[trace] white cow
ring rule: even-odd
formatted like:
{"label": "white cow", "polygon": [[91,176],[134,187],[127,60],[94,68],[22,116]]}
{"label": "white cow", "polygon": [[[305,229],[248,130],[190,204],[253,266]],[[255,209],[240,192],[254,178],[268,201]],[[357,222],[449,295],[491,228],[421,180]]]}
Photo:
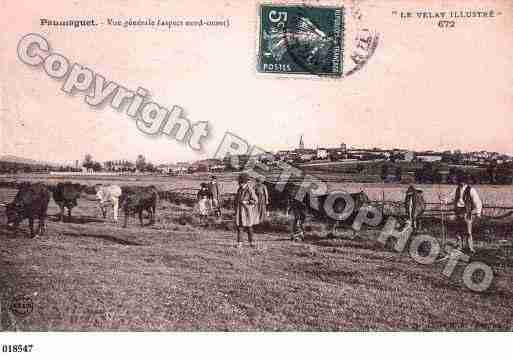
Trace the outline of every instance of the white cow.
{"label": "white cow", "polygon": [[99,207],[102,213],[104,218],[106,218],[107,212],[107,206],[112,205],[113,207],[114,219],[117,223],[118,219],[119,197],[121,196],[122,192],[121,188],[117,185],[113,185],[103,186],[98,185],[94,187],[96,191],[96,196],[99,201]]}

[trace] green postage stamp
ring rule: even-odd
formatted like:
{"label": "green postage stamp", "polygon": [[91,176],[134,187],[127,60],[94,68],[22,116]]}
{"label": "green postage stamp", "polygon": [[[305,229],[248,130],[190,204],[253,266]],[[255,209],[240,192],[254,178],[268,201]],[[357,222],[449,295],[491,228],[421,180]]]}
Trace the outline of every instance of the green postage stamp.
{"label": "green postage stamp", "polygon": [[264,73],[295,74],[308,74],[338,77],[342,76],[344,25],[344,9],[340,7],[329,7],[294,5],[284,5],[262,4],[260,8],[260,31],[259,42],[258,71]]}

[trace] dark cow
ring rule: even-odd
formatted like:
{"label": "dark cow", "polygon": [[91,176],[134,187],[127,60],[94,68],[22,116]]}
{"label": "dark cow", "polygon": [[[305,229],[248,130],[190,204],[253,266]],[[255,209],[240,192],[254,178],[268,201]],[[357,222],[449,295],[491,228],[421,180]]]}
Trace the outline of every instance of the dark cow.
{"label": "dark cow", "polygon": [[267,188],[269,194],[270,208],[272,210],[284,210],[289,209],[291,204],[290,200],[294,197],[297,191],[299,191],[300,187],[299,185],[292,182],[278,182],[266,181],[265,184]]}
{"label": "dark cow", "polygon": [[353,203],[353,208],[347,208],[347,203],[343,196],[333,193],[331,199],[329,194],[325,194],[313,197],[310,193],[306,193],[303,200],[299,201],[291,195],[288,199],[288,208],[293,217],[292,239],[303,239],[303,225],[306,218],[306,214],[310,213],[319,220],[329,223],[331,228],[329,236],[332,237],[337,226],[341,224],[352,224],[361,208],[370,204],[370,200],[366,193],[362,191],[355,193],[349,193]]}
{"label": "dark cow", "polygon": [[426,208],[426,204],[423,195],[423,191],[416,188],[410,185],[406,192],[405,199],[405,207],[407,219],[407,225],[411,225],[413,227],[413,231],[416,232],[420,227],[420,221],[419,219],[424,212]]}
{"label": "dark cow", "polygon": [[[307,201],[306,203],[315,216],[321,220],[325,221],[330,224],[331,228],[329,236],[333,236],[336,227],[342,224],[347,224],[352,225],[357,215],[361,208],[370,204],[370,199],[364,191],[349,194],[353,203],[353,208],[348,208],[344,197],[335,193],[322,195],[311,198],[308,193],[305,197]],[[334,201],[327,203],[328,199]],[[332,199],[329,198],[331,194]]]}
{"label": "dark cow", "polygon": [[28,218],[31,238],[35,238],[34,226],[33,226],[35,218],[39,219],[38,234],[44,234],[45,230],[45,221],[47,214],[47,210],[50,198],[50,194],[46,185],[42,183],[36,183],[32,184],[28,183],[24,183],[19,186],[19,190],[12,203],[7,204],[6,208],[7,224],[15,229],[24,219]]}
{"label": "dark cow", "polygon": [[122,207],[125,215],[123,228],[127,226],[128,216],[132,213],[138,213],[140,224],[143,226],[142,214],[144,210],[148,212],[150,216],[150,224],[155,223],[156,208],[159,197],[158,196],[158,192],[154,185],[147,187],[122,187],[122,193],[119,199],[121,207]]}
{"label": "dark cow", "polygon": [[60,221],[64,221],[64,208],[66,207],[68,210],[68,215],[71,219],[71,212],[74,207],[78,205],[77,201],[80,197],[83,186],[76,183],[66,182],[64,183],[59,183],[55,186],[50,186],[50,191],[52,192],[54,200],[60,209]]}

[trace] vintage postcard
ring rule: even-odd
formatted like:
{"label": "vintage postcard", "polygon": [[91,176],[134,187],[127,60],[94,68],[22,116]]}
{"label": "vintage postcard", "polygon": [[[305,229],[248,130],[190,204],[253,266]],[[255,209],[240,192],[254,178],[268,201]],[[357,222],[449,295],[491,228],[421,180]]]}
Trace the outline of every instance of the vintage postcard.
{"label": "vintage postcard", "polygon": [[[5,332],[152,331],[181,332],[310,331],[511,331],[513,327],[513,2],[506,0],[346,0],[74,1],[36,2],[0,1],[2,29],[0,48],[0,328]],[[34,343],[27,340],[2,343],[2,353],[30,352]]]}

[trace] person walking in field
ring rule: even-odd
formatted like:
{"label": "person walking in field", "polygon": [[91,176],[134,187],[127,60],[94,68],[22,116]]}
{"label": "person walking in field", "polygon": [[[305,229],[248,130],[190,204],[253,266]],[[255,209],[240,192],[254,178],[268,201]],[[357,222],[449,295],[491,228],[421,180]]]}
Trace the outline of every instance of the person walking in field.
{"label": "person walking in field", "polygon": [[258,201],[256,208],[257,212],[258,222],[261,223],[267,221],[267,209],[270,202],[268,190],[264,182],[261,178],[257,178],[256,182],[255,191]]}
{"label": "person walking in field", "polygon": [[235,208],[235,222],[237,233],[237,246],[241,247],[242,244],[241,239],[241,233],[243,230],[247,232],[249,242],[251,247],[254,247],[253,232],[253,227],[258,221],[256,214],[255,207],[258,201],[258,199],[254,190],[249,183],[249,175],[245,173],[240,174],[238,179],[239,185],[234,202]]}
{"label": "person walking in field", "polygon": [[209,213],[209,207],[211,194],[206,183],[201,183],[201,187],[197,194],[197,203],[200,219],[200,224],[202,225],[206,224],[207,217]]}
{"label": "person walking in field", "polygon": [[453,198],[453,202],[457,223],[457,231],[456,236],[458,243],[458,247],[461,249],[468,249],[471,253],[475,253],[473,242],[472,229],[474,220],[481,217],[482,209],[482,202],[476,189],[472,187],[468,184],[468,175],[462,171],[457,177],[457,186],[455,190],[448,199]]}
{"label": "person walking in field", "polygon": [[210,198],[211,203],[211,207],[218,218],[219,217],[221,216],[220,203],[220,189],[216,176],[211,176],[211,180],[209,183],[209,189],[211,197]]}
{"label": "person walking in field", "polygon": [[290,239],[293,241],[304,241],[304,224],[306,217],[306,205],[301,201],[299,201],[291,197],[287,198],[287,214],[292,217],[291,234]]}

